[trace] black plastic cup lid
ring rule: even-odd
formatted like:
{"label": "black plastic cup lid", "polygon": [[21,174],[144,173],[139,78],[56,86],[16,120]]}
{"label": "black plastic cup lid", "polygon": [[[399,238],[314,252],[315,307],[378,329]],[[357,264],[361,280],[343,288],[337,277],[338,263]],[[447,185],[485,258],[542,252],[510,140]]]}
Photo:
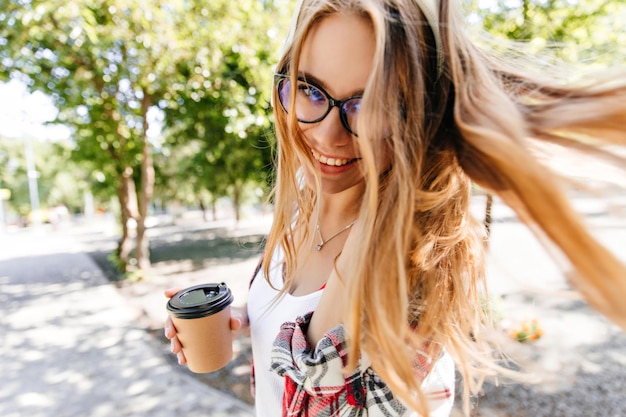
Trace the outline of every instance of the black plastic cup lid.
{"label": "black plastic cup lid", "polygon": [[232,303],[234,298],[230,290],[224,282],[219,284],[202,284],[187,288],[179,292],[170,299],[167,304],[167,309],[176,317],[182,319],[191,319],[209,316],[217,313],[223,310]]}

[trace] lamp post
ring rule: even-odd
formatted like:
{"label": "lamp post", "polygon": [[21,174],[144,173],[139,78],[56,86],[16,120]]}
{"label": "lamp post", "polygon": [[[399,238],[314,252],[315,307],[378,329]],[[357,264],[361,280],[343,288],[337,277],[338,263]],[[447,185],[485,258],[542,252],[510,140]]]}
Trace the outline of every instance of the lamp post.
{"label": "lamp post", "polygon": [[[4,195],[2,185],[2,173],[0,173],[0,233],[4,233],[5,229],[5,224],[6,224],[5,220],[4,205]],[[2,160],[2,164],[3,172],[6,165],[4,162],[5,153],[4,151],[0,151],[0,160]]]}
{"label": "lamp post", "polygon": [[37,179],[39,174],[36,170],[32,146],[30,138],[28,136],[24,139],[25,149],[25,155],[29,188],[32,217],[33,226],[39,226],[41,223],[41,218],[39,204],[39,199]]}

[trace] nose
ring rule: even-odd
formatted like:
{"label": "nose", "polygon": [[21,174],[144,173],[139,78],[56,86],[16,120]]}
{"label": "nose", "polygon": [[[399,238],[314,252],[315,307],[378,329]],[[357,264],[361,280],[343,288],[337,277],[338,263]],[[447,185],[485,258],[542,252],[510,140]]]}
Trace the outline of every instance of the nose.
{"label": "nose", "polygon": [[329,149],[332,147],[345,146],[350,144],[352,140],[352,135],[347,131],[342,122],[340,116],[340,110],[338,106],[333,106],[325,118],[319,122],[312,125],[310,129],[312,136],[316,143],[322,146],[322,149]]}

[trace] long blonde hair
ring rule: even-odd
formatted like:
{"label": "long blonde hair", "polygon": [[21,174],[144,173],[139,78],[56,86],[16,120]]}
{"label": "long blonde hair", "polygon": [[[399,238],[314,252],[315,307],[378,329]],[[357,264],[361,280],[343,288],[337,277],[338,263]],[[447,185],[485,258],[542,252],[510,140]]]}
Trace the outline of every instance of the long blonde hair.
{"label": "long blonde hair", "polygon": [[[466,399],[475,376],[497,367],[483,330],[491,324],[480,302],[486,290],[484,278],[485,232],[469,213],[471,183],[477,184],[505,201],[529,227],[556,245],[578,273],[570,280],[590,304],[626,330],[626,267],[591,236],[566,197],[559,178],[538,160],[532,149],[535,143],[550,142],[569,149],[593,150],[595,155],[608,155],[600,145],[626,143],[626,84],[624,74],[580,86],[565,86],[538,77],[492,57],[474,45],[465,31],[458,5],[452,0],[439,0],[439,28],[429,26],[415,0],[304,0],[291,43],[286,48],[278,67],[295,78],[302,43],[313,25],[331,13],[357,13],[370,21],[377,41],[374,68],[366,87],[359,124],[358,144],[366,183],[358,221],[351,233],[358,233],[357,243],[345,248],[343,255],[355,260],[349,270],[338,271],[346,286],[348,304],[345,322],[352,352],[366,351],[375,369],[399,397],[424,414],[428,413],[410,364],[416,349],[428,342],[433,356],[444,346],[451,354],[464,378]],[[278,146],[274,223],[269,235],[263,264],[267,275],[272,253],[279,245],[285,253],[286,286],[291,273],[297,269],[295,253],[308,234],[307,225],[317,206],[316,191],[301,185],[299,161],[311,158],[292,112],[276,112]],[[376,156],[384,149],[392,155],[391,168],[381,176]],[[382,132],[383,122],[392,134],[383,140],[369,132]],[[438,54],[443,54],[443,70],[438,66]],[[352,367],[359,355],[351,355]]]}

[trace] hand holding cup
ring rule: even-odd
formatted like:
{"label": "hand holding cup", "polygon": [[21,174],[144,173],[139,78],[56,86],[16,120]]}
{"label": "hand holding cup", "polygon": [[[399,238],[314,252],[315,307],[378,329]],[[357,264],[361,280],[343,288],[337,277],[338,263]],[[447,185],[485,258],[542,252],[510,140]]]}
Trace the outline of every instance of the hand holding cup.
{"label": "hand holding cup", "polygon": [[167,304],[169,316],[165,324],[165,336],[171,340],[171,348],[173,353],[177,354],[179,364],[187,364],[192,372],[201,373],[212,372],[225,366],[232,358],[232,330],[238,330],[242,325],[241,320],[231,317],[230,305],[233,300],[232,294],[225,283],[219,284],[204,284],[184,289],[172,289],[165,291],[166,297],[170,298]]}

